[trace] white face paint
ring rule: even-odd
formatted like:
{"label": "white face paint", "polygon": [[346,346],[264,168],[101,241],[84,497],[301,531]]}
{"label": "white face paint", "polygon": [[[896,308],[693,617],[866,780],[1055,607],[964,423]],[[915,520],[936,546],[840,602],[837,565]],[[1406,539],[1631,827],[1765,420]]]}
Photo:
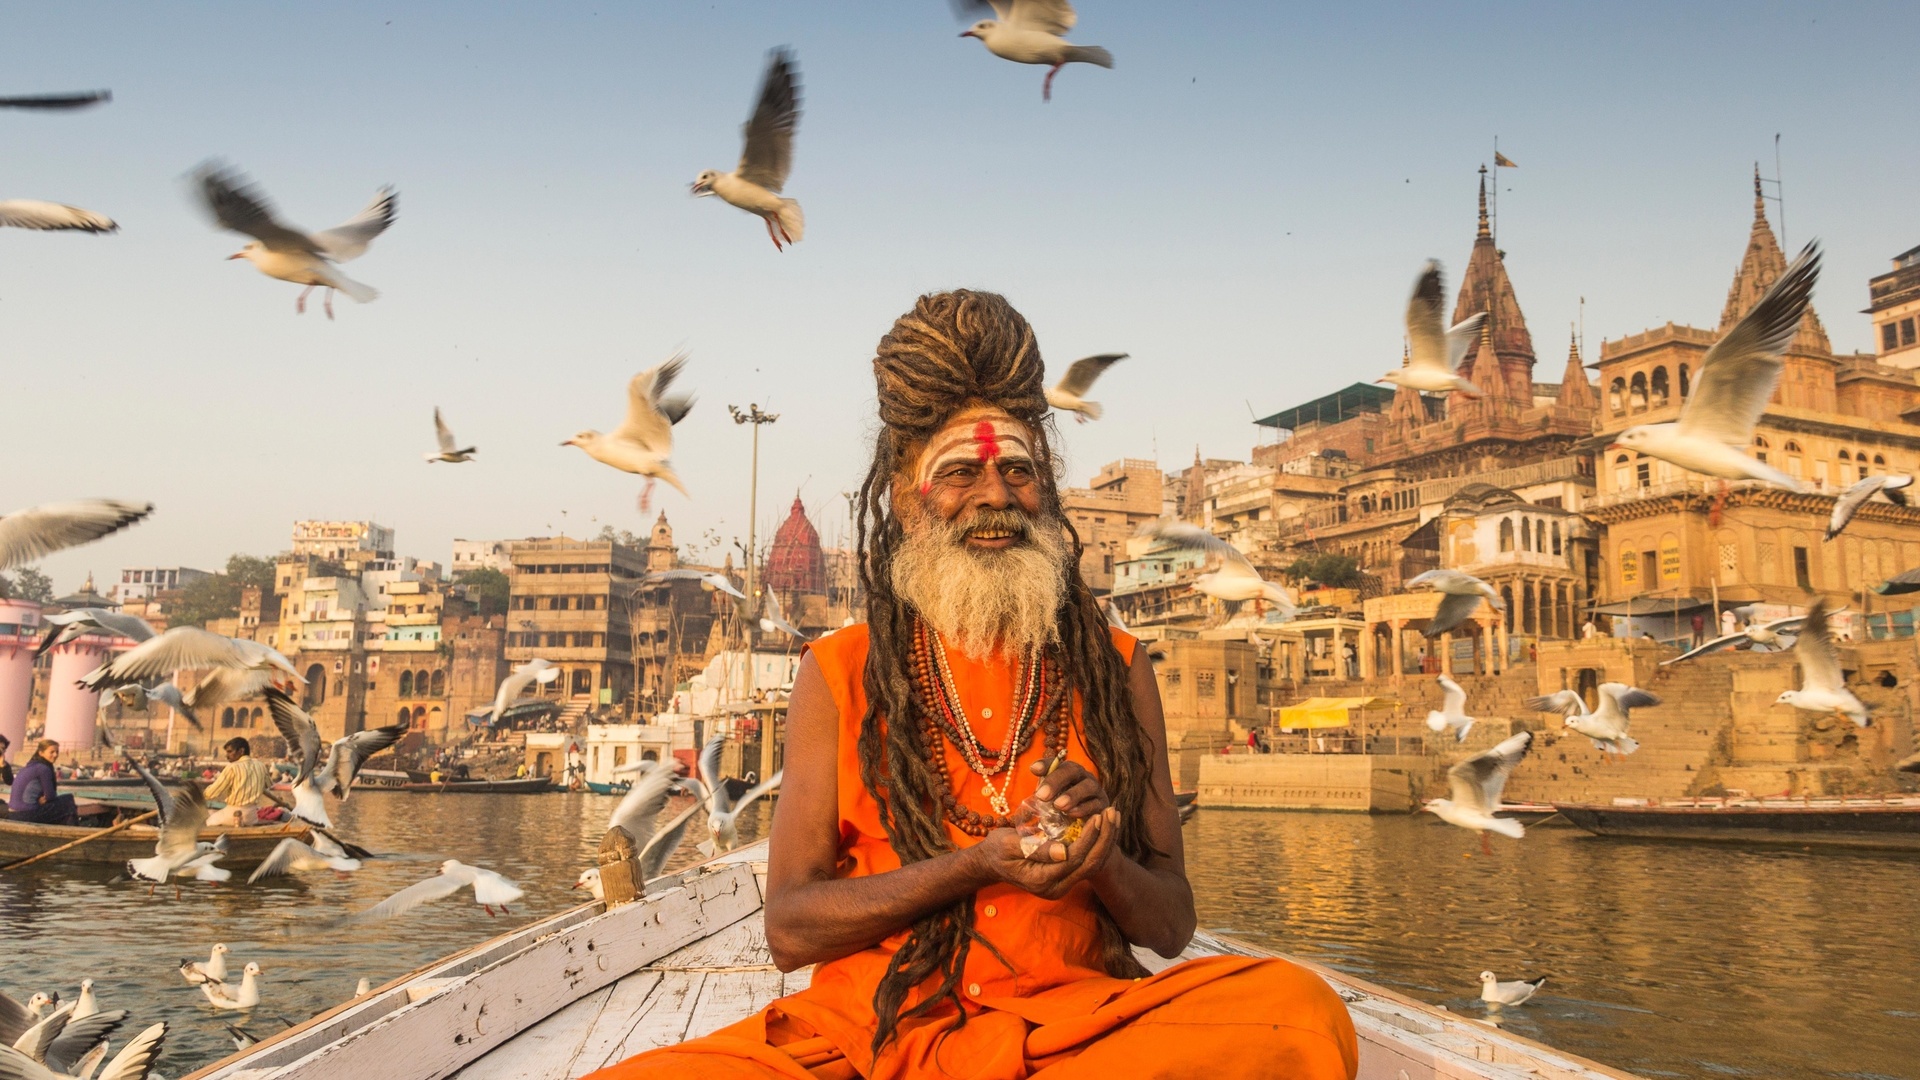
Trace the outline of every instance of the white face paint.
{"label": "white face paint", "polygon": [[990,460],[999,462],[1002,468],[1013,462],[1023,462],[1030,467],[1034,464],[1033,437],[1031,429],[1005,412],[997,410],[977,409],[962,412],[932,437],[921,455],[915,483],[923,495],[929,491],[933,480],[941,468],[953,463],[984,464]]}

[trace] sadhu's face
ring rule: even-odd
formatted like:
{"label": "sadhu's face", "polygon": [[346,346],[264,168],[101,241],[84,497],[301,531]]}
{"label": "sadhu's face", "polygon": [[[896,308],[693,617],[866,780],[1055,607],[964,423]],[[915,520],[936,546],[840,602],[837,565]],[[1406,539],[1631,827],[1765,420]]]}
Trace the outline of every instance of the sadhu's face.
{"label": "sadhu's face", "polygon": [[929,524],[948,532],[967,548],[980,551],[1002,550],[1030,541],[1030,531],[1041,512],[1042,490],[1033,456],[1031,434],[1025,426],[1001,413],[962,414],[935,435],[921,455],[914,488]]}

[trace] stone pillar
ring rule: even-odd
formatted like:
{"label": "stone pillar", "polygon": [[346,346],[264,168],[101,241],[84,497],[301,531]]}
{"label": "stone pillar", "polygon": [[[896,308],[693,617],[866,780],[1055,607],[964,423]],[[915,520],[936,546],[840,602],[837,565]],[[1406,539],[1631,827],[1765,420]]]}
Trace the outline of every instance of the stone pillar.
{"label": "stone pillar", "polygon": [[99,693],[81,688],[77,680],[108,660],[110,652],[99,638],[88,636],[55,648],[52,652],[48,691],[45,737],[59,742],[69,757],[94,745]]}
{"label": "stone pillar", "polygon": [[1377,647],[1378,635],[1375,629],[1376,624],[1369,623],[1361,633],[1360,648],[1361,671],[1363,679],[1374,679],[1378,673]]}
{"label": "stone pillar", "polygon": [[1404,676],[1404,648],[1403,631],[1406,620],[1398,619],[1393,619],[1390,624],[1392,628],[1391,639],[1392,659],[1391,674],[1397,678]]}
{"label": "stone pillar", "polygon": [[1451,665],[1453,636],[1451,631],[1442,634],[1439,639],[1438,647],[1440,663],[1440,673],[1451,676]]}
{"label": "stone pillar", "polygon": [[34,636],[40,625],[39,606],[29,601],[0,600],[0,626],[9,625],[15,629],[11,634],[0,633],[0,733],[11,743],[8,760],[18,765],[31,753],[31,747],[25,746],[26,723],[32,695]]}
{"label": "stone pillar", "polygon": [[1511,662],[1510,632],[1503,621],[1496,626],[1496,636],[1498,644],[1497,654],[1499,669],[1505,671]]}

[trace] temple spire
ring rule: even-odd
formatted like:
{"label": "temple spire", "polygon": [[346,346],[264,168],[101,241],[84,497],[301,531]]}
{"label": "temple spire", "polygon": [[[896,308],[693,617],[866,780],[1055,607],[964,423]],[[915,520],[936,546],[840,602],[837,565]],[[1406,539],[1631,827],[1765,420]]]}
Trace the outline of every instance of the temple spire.
{"label": "temple spire", "polygon": [[1598,408],[1598,393],[1588,381],[1583,360],[1580,354],[1577,330],[1570,326],[1570,343],[1567,363],[1557,401],[1560,406],[1571,409],[1590,411]]}
{"label": "temple spire", "polygon": [[1755,216],[1756,222],[1764,222],[1766,216],[1761,175],[1757,160],[1754,165],[1754,172]]}
{"label": "temple spire", "polygon": [[1487,199],[1486,185],[1487,167],[1483,164],[1479,169],[1478,224],[1477,238],[1491,238]]}
{"label": "temple spire", "polygon": [[[1723,334],[1745,315],[1786,268],[1787,260],[1767,220],[1764,195],[1757,164],[1754,172],[1755,194],[1755,210],[1748,243],[1726,298],[1719,329]],[[1833,348],[1815,309],[1809,304],[1790,352],[1830,355]]]}

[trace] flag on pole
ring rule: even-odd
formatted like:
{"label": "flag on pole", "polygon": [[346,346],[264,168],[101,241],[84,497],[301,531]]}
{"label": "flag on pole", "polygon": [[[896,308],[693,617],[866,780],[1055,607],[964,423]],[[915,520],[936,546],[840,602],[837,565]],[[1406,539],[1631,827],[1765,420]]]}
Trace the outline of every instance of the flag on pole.
{"label": "flag on pole", "polygon": [[1496,167],[1518,168],[1517,164],[1503,154],[1496,150],[1495,155],[1495,163]]}

